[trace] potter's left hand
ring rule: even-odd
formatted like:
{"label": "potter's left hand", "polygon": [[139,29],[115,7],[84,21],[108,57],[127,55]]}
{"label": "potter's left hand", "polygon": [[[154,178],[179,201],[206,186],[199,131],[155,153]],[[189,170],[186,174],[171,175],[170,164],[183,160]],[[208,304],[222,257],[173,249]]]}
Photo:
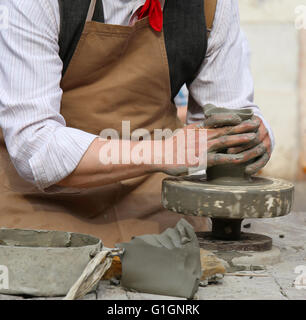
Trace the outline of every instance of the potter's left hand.
{"label": "potter's left hand", "polygon": [[[260,125],[256,133],[256,139],[250,143],[244,146],[240,147],[229,148],[228,151],[229,154],[241,154],[246,161],[254,159],[256,161],[246,167],[246,172],[248,175],[252,175],[256,173],[262,169],[268,162],[271,156],[272,149],[272,145],[270,137],[268,131],[260,118],[255,115],[250,121],[259,121]],[[240,126],[241,127],[243,126],[243,122]]]}

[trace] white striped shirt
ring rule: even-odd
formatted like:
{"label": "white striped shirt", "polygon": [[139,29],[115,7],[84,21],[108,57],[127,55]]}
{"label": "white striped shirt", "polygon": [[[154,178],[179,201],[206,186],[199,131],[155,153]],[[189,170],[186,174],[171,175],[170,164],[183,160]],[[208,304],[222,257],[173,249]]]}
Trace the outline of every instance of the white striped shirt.
{"label": "white striped shirt", "polygon": [[[90,145],[97,136],[77,129],[66,127],[66,121],[60,113],[62,93],[60,86],[62,67],[62,62],[59,56],[58,38],[60,29],[60,18],[58,0],[0,0],[0,5],[8,7],[9,17],[9,27],[0,31],[0,124],[10,156],[19,174],[42,190],[54,185],[72,173],[75,169]],[[234,108],[250,107],[264,120],[259,109],[253,102],[253,82],[249,67],[249,50],[247,41],[240,27],[238,0],[219,0],[212,32],[208,44],[207,55],[194,82],[190,86],[190,93],[199,105],[210,103],[220,106]],[[111,24],[128,25],[133,17],[133,14],[146,0],[103,0],[105,23]],[[200,109],[189,109],[188,114],[188,123],[204,119]],[[273,135],[268,124],[264,121],[272,139]]]}

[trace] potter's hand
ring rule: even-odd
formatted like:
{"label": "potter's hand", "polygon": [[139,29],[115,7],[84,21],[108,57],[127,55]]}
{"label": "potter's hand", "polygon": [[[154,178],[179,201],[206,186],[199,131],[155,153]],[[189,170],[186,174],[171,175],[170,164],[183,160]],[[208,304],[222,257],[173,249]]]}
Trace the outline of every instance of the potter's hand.
{"label": "potter's hand", "polygon": [[[254,132],[258,127],[258,123],[253,123],[250,121],[245,121],[238,125],[233,127],[226,127],[211,129],[207,129],[207,167],[226,164],[238,164],[243,163],[247,161],[243,155],[233,153],[231,154],[226,151],[226,149],[234,149],[235,147],[226,147],[231,144],[236,144],[236,149],[245,145],[249,145],[255,140],[257,136]],[[244,142],[248,139],[252,139],[250,143]]]}
{"label": "potter's hand", "polygon": [[[243,156],[239,154],[229,154],[225,151],[229,148],[248,145],[256,138],[256,134],[254,132],[240,133],[242,129],[240,125],[234,127],[230,126],[226,127],[210,129],[205,129],[197,124],[191,124],[193,125],[186,126],[169,139],[172,139],[171,148],[167,147],[167,140],[163,141],[164,145],[163,149],[165,150],[161,164],[156,167],[157,171],[161,171],[174,176],[185,174],[188,172],[188,168],[198,167],[201,162],[190,162],[189,155],[201,158],[200,155],[207,153],[207,167],[224,164],[242,163],[244,160]],[[195,130],[194,141],[187,143],[187,130]],[[207,143],[200,143],[200,141],[203,137],[200,133],[206,130],[207,139]],[[174,159],[174,163],[167,164],[166,159]],[[184,163],[176,161],[179,159],[184,159]],[[182,136],[186,143],[181,143]],[[251,128],[253,126],[247,125]]]}
{"label": "potter's hand", "polygon": [[[227,140],[229,136],[234,135],[239,135],[247,133],[254,133],[258,131],[261,123],[257,117],[253,117],[248,120],[242,121],[241,117],[234,113],[223,112],[219,113],[214,113],[205,118],[204,125],[205,128],[212,128],[207,130],[208,139],[208,143],[207,166],[209,167],[217,165],[239,163],[243,163],[249,161],[245,159],[244,155],[240,155],[239,152],[233,152],[229,153],[224,150],[214,150],[214,146],[210,150],[210,142],[213,141],[213,137],[218,138],[222,140]],[[232,148],[228,148],[231,150],[240,150],[245,144]],[[227,156],[228,154],[237,155],[237,158],[230,158]],[[251,143],[246,145],[253,144],[253,140]],[[243,149],[241,152],[246,149]]]}
{"label": "potter's hand", "polygon": [[[235,154],[243,157],[244,160],[247,161],[254,159],[256,161],[246,167],[246,172],[248,175],[252,175],[256,173],[264,167],[268,162],[271,156],[271,140],[268,132],[265,126],[260,118],[255,116],[249,121],[255,121],[260,124],[258,129],[256,133],[256,138],[250,143],[246,145],[238,147],[228,148],[228,154]],[[249,132],[248,130],[244,132]]]}

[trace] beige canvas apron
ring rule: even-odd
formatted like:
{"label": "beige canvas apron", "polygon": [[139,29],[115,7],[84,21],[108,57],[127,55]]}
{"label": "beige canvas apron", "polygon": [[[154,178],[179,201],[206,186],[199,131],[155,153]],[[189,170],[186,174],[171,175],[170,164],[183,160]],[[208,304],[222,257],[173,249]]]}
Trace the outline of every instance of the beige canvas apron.
{"label": "beige canvas apron", "polygon": [[[69,127],[77,128],[98,135],[103,129],[112,128],[121,133],[122,121],[131,121],[131,131],[144,127],[152,133],[154,129],[168,128],[172,130],[182,126],[177,117],[177,110],[171,99],[170,77],[163,33],[154,32],[149,25],[148,17],[131,26],[110,25],[91,21],[87,22],[75,53],[61,84],[63,91],[61,111]],[[71,194],[48,194],[40,192],[33,186],[23,181],[18,175],[9,158],[3,139],[0,141],[0,178],[2,182],[0,193],[0,227],[57,230],[87,233],[101,238],[106,246],[111,246],[120,241],[129,241],[132,236],[150,233],[158,233],[169,227],[173,227],[182,216],[163,209],[161,205],[161,183],[165,175],[155,174],[125,181],[115,184],[81,191]],[[207,221],[203,218],[188,217],[187,220],[193,224],[198,231],[207,230]]]}

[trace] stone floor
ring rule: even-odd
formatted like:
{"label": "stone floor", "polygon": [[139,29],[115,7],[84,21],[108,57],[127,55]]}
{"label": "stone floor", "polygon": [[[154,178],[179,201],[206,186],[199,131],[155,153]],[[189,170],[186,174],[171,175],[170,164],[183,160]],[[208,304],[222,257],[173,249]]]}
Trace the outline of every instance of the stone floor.
{"label": "stone floor", "polygon": [[[273,219],[254,220],[244,221],[243,226],[251,222],[251,228],[247,229],[247,232],[254,232],[268,235],[273,238],[274,246],[280,248],[281,252],[281,262],[273,266],[266,267],[266,270],[254,272],[258,276],[238,276],[231,274],[225,275],[222,283],[200,288],[195,298],[199,300],[227,300],[238,299],[249,300],[253,299],[258,300],[306,300],[306,197],[306,184],[300,183],[296,185],[296,200],[293,208],[294,212],[285,217]],[[86,296],[86,300],[172,300],[178,298],[158,296],[146,294],[130,292],[125,290],[119,286],[114,286],[107,282],[101,282],[97,291]],[[300,289],[295,287],[295,281],[299,274],[295,272],[300,265],[301,272],[305,269],[305,287]],[[0,295],[0,300],[20,300],[26,298]],[[36,300],[43,300],[46,298],[36,298]]]}

